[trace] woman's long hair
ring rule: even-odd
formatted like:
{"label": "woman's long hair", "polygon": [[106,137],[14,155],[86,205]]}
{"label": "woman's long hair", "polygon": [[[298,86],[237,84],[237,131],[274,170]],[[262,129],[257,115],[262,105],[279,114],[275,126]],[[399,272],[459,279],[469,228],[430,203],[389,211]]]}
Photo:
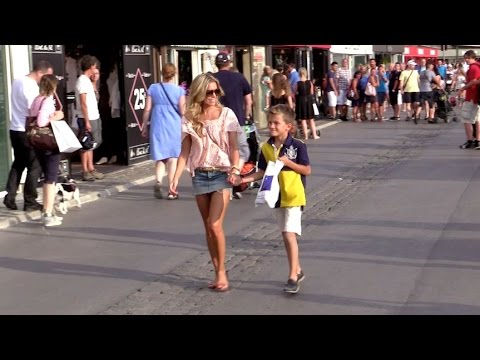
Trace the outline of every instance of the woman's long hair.
{"label": "woman's long hair", "polygon": [[218,80],[212,74],[208,73],[204,73],[197,76],[193,81],[190,88],[190,94],[188,99],[187,108],[184,117],[191,122],[194,130],[199,136],[203,136],[203,131],[204,123],[199,119],[203,111],[202,104],[206,97],[206,93],[208,86],[211,82],[215,82],[218,88],[221,92],[220,96],[217,96],[216,101],[218,107],[222,107],[219,98],[224,95],[223,89],[222,89]]}

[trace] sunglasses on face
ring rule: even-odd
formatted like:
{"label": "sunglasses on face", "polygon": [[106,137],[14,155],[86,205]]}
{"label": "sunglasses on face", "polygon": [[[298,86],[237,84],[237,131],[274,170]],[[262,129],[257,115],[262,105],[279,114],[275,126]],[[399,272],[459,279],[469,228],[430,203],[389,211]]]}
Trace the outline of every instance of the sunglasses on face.
{"label": "sunglasses on face", "polygon": [[221,92],[220,89],[216,88],[218,89],[212,90],[207,90],[206,92],[206,96],[210,96],[210,97],[214,95],[214,93],[217,97],[220,96]]}

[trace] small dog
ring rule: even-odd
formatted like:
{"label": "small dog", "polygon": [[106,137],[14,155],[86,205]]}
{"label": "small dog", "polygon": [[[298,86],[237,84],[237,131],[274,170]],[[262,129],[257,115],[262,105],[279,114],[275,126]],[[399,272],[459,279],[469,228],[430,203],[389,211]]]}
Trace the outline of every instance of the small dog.
{"label": "small dog", "polygon": [[67,202],[71,200],[76,200],[77,207],[81,207],[80,193],[76,181],[65,176],[61,177],[60,176],[56,185],[56,200],[55,209],[61,213],[65,215],[68,211],[68,206]]}

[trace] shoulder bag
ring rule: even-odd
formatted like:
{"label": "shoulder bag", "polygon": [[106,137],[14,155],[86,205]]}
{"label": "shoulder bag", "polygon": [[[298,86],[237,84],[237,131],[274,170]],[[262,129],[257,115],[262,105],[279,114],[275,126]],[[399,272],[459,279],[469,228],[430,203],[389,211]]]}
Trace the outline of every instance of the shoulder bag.
{"label": "shoulder bag", "polygon": [[405,89],[408,82],[411,76],[415,70],[411,70],[411,72],[406,81],[405,82],[405,83],[402,88],[403,91]]}
{"label": "shoulder bag", "polygon": [[[46,151],[58,151],[57,143],[50,122],[47,126],[39,127],[37,123],[38,114],[35,116],[26,116],[26,133],[28,141],[31,147],[35,149]],[[45,96],[40,105],[40,110],[45,99],[45,98]]]}
{"label": "shoulder bag", "polygon": [[179,116],[182,117],[182,115],[178,109],[174,104],[170,98],[162,82],[160,82],[160,84],[168,100]]}

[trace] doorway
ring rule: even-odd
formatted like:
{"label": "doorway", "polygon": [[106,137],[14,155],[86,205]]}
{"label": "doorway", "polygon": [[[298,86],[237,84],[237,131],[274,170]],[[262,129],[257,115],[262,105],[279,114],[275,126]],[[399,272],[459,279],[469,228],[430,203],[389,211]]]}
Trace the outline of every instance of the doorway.
{"label": "doorway", "polygon": [[[109,87],[113,82],[113,78],[119,79],[119,83],[123,78],[123,65],[121,57],[121,46],[103,46],[72,44],[67,44],[65,47],[65,67],[67,100],[69,121],[73,128],[76,128],[75,119],[73,112],[76,106],[75,95],[75,86],[76,80],[81,74],[80,60],[85,55],[91,55],[96,57],[100,63],[100,79],[97,88],[99,96],[98,103],[102,129],[102,143],[99,148],[94,150],[94,164],[105,158],[109,163],[103,163],[98,165],[127,165],[127,132],[124,111],[112,111],[110,104],[110,92]],[[120,83],[119,85],[121,106],[124,110],[124,103],[125,93]],[[77,162],[80,160],[77,152],[69,159],[73,162]]]}

